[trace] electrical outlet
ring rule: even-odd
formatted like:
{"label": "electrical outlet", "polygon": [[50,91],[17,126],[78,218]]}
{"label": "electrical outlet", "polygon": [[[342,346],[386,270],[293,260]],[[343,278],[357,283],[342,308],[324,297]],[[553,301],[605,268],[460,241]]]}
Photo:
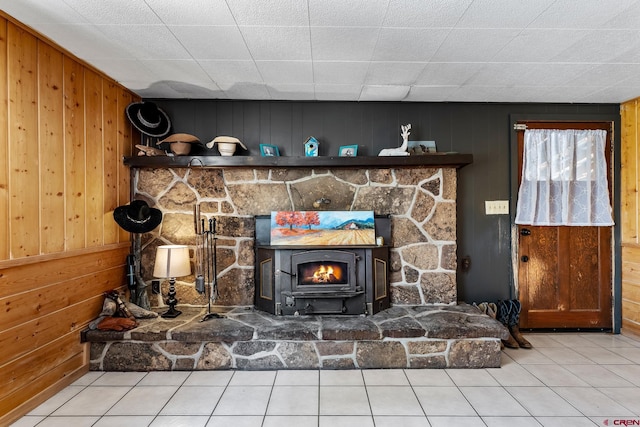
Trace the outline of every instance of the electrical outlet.
{"label": "electrical outlet", "polygon": [[485,205],[486,215],[498,215],[509,214],[509,200],[498,200],[496,201],[485,201]]}

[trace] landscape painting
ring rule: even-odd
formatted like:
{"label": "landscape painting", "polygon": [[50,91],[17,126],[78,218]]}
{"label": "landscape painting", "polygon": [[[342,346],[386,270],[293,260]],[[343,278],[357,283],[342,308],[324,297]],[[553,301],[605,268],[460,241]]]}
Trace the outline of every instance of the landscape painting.
{"label": "landscape painting", "polygon": [[271,213],[271,245],[328,246],[375,245],[374,211],[276,211]]}

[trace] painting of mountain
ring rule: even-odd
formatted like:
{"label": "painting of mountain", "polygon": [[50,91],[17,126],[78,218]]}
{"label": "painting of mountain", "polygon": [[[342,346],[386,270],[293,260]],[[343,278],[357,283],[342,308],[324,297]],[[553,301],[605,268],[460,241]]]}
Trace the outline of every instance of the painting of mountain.
{"label": "painting of mountain", "polygon": [[273,211],[271,215],[271,245],[322,246],[352,246],[375,245],[375,224],[373,211]]}

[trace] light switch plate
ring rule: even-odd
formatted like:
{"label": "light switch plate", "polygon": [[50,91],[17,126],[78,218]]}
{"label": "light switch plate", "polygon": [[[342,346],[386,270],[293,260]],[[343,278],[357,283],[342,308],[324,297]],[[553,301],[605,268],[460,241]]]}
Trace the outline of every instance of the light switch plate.
{"label": "light switch plate", "polygon": [[497,200],[495,201],[485,201],[485,207],[486,215],[496,215],[509,214],[509,200]]}

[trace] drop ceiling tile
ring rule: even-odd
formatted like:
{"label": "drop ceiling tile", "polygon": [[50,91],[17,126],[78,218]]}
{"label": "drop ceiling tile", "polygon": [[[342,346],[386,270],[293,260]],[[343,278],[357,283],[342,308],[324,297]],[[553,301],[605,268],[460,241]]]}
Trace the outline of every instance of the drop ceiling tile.
{"label": "drop ceiling tile", "polygon": [[273,0],[267,1],[245,0],[235,0],[227,2],[234,18],[238,25],[245,26],[256,26],[260,25],[269,26],[300,26],[309,24],[309,18],[306,0]]}
{"label": "drop ceiling tile", "polygon": [[310,0],[309,4],[310,26],[317,26],[344,27],[376,27],[381,26],[386,13],[389,0]]}
{"label": "drop ceiling tile", "polygon": [[243,82],[249,84],[256,84],[263,85],[264,83],[261,76],[256,67],[254,61],[199,61],[199,63],[205,71],[225,92],[237,82]]}
{"label": "drop ceiling tile", "polygon": [[575,62],[598,63],[606,63],[617,57],[623,56],[633,47],[640,47],[640,30],[594,30],[563,51],[550,59],[555,62]]}
{"label": "drop ceiling tile", "polygon": [[104,33],[106,37],[121,46],[123,51],[128,54],[139,59],[191,59],[190,55],[169,30],[167,27],[156,25],[133,25],[129,26],[111,25],[102,25],[97,27]]}
{"label": "drop ceiling tile", "polygon": [[237,25],[225,1],[223,0],[189,0],[188,6],[181,2],[177,2],[174,0],[145,0],[148,5],[160,18],[167,25],[200,25],[204,26],[215,25]]}
{"label": "drop ceiling tile", "polygon": [[443,102],[448,101],[451,94],[457,90],[459,86],[455,85],[416,85],[411,87],[410,91],[404,101],[425,102]]}
{"label": "drop ceiling tile", "polygon": [[270,99],[270,95],[266,86],[262,84],[239,82],[224,90],[225,96],[229,99],[239,99],[262,100]]}
{"label": "drop ceiling tile", "polygon": [[579,74],[576,74],[575,78],[568,81],[566,85],[575,86],[584,86],[588,87],[605,86],[618,86],[623,84],[628,85],[640,85],[640,64],[625,64],[624,68],[616,64],[604,64],[589,67]]}
{"label": "drop ceiling tile", "polygon": [[365,84],[372,85],[397,85],[408,86],[414,83],[417,78],[424,69],[425,63],[397,62],[371,62]]}
{"label": "drop ceiling tile", "polygon": [[472,102],[479,99],[486,100],[483,102],[543,102],[540,88],[536,87],[514,87],[492,86],[472,86],[466,85],[459,88],[449,96],[449,101],[454,102]]}
{"label": "drop ceiling tile", "polygon": [[579,99],[579,102],[592,103],[621,103],[635,99],[640,97],[640,86],[634,86],[630,87],[615,87],[595,88],[595,90]]}
{"label": "drop ceiling tile", "polygon": [[490,59],[495,62],[545,62],[558,55],[585,37],[591,30],[563,29],[525,29],[509,42],[498,52]]}
{"label": "drop ceiling tile", "polygon": [[550,6],[556,0],[528,0],[524,2],[509,0],[475,0],[465,12],[461,18],[456,24],[456,28],[525,28],[540,14]]}
{"label": "drop ceiling tile", "polygon": [[156,80],[153,71],[140,61],[135,59],[124,59],[99,58],[88,61],[94,67],[108,75],[115,80],[119,82],[124,81],[130,81],[147,82],[147,86]]}
{"label": "drop ceiling tile", "polygon": [[309,32],[308,28],[300,27],[241,27],[241,31],[253,59],[258,60],[311,60],[311,48]]}
{"label": "drop ceiling tile", "polygon": [[374,28],[354,28],[338,27],[334,28],[314,27],[311,30],[311,43],[314,60],[353,61],[368,61],[372,57],[378,36],[378,30]]}
{"label": "drop ceiling tile", "polygon": [[275,100],[315,100],[315,89],[313,84],[267,84],[267,88],[271,98]]}
{"label": "drop ceiling tile", "polygon": [[567,83],[571,76],[578,75],[593,66],[586,64],[555,64],[533,63],[490,63],[484,65],[465,83],[469,85],[486,86],[493,86],[498,82],[500,86],[512,87],[513,86],[534,86],[538,87],[549,86],[558,86]]}
{"label": "drop ceiling tile", "polygon": [[359,99],[362,89],[362,85],[355,84],[351,85],[347,84],[343,85],[337,84],[315,84],[316,94],[316,99],[330,101],[330,100],[349,101],[356,101]]}
{"label": "drop ceiling tile", "polygon": [[462,84],[474,75],[483,65],[479,63],[428,63],[415,81],[415,85],[440,86],[457,86]]}
{"label": "drop ceiling tile", "polygon": [[445,28],[455,26],[461,17],[472,2],[472,0],[459,0],[455,1],[447,0],[432,0],[428,2],[426,6],[424,0],[394,0],[389,3],[388,11],[383,24],[386,27],[396,27],[403,28],[408,27],[431,28]]}
{"label": "drop ceiling tile", "polygon": [[182,81],[161,81],[165,84],[179,94],[179,98],[190,99],[203,99],[220,98],[224,96],[223,91],[213,83],[205,84],[194,84]]}
{"label": "drop ceiling tile", "polygon": [[144,0],[102,0],[98,1],[76,0],[65,0],[65,3],[74,9],[88,21],[95,24],[106,25],[110,24],[119,25],[158,25],[162,23],[158,17],[145,2]]}
{"label": "drop ceiling tile", "polygon": [[202,68],[199,63],[193,60],[144,60],[139,61],[156,76],[156,78],[168,81],[181,81],[192,84],[200,84],[211,83],[212,79]]}
{"label": "drop ceiling tile", "polygon": [[363,85],[369,66],[369,62],[349,62],[313,61],[313,73],[314,81],[318,84],[355,85]]}
{"label": "drop ceiling tile", "polygon": [[607,21],[604,27],[610,29],[640,29],[640,2],[636,2],[620,13],[616,16]]}
{"label": "drop ceiling tile", "polygon": [[313,73],[311,61],[256,61],[256,65],[265,83],[269,85],[274,84],[281,84],[285,83],[292,84],[313,84]]}
{"label": "drop ceiling tile", "polygon": [[134,53],[123,49],[116,41],[106,35],[98,28],[91,24],[67,24],[63,25],[53,24],[40,24],[39,29],[41,33],[78,57],[88,61],[99,58],[108,59],[136,59]]}
{"label": "drop ceiling tile", "polygon": [[372,58],[375,61],[429,61],[448,35],[449,30],[443,29],[383,28],[380,32],[378,40]]}
{"label": "drop ceiling tile", "polygon": [[635,0],[557,0],[530,24],[530,28],[580,28],[584,29],[595,28],[605,28],[606,22],[617,16],[635,3]]}
{"label": "drop ceiling tile", "polygon": [[380,85],[364,85],[359,100],[362,101],[401,101],[406,97],[410,90],[410,86]]}
{"label": "drop ceiling tile", "polygon": [[13,0],[0,0],[0,9],[15,18],[28,25],[32,26],[42,23],[53,24],[74,23],[83,24],[88,21],[78,13],[71,7],[61,0],[51,0],[47,1],[35,0],[23,0],[19,1]]}
{"label": "drop ceiling tile", "polygon": [[454,29],[449,34],[431,60],[435,62],[485,62],[489,60],[507,44],[518,34],[518,30],[510,29],[493,29],[489,30],[483,29]]}
{"label": "drop ceiling tile", "polygon": [[222,60],[226,59],[237,60],[247,60],[251,58],[242,35],[237,27],[229,26],[170,26],[170,30],[180,41],[193,58],[198,59],[207,59]]}

